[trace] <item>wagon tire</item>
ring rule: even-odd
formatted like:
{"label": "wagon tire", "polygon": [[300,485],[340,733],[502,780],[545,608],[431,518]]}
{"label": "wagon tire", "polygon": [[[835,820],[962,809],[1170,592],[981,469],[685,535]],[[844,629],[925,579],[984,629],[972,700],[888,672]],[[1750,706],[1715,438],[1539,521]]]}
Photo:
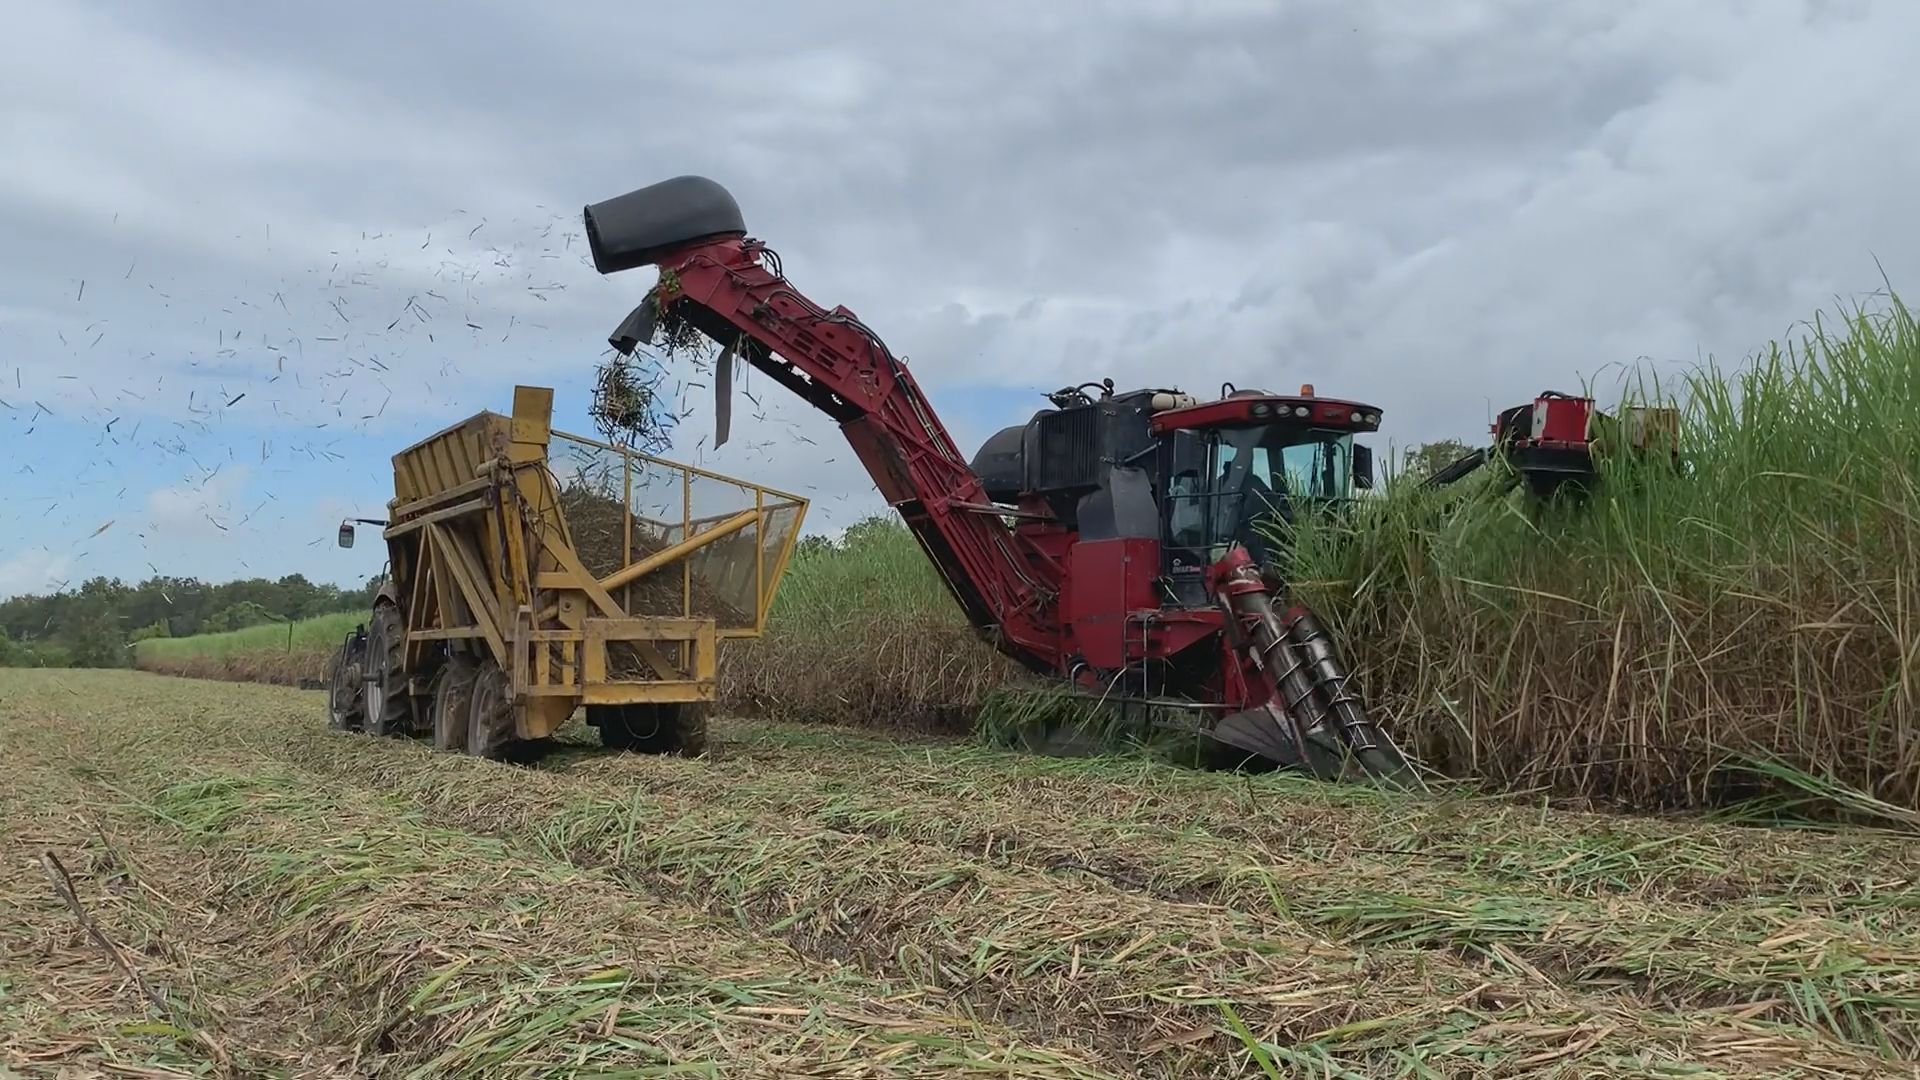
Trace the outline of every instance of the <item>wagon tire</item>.
{"label": "wagon tire", "polygon": [[494,660],[488,659],[478,664],[468,697],[468,722],[465,750],[469,755],[494,760],[504,758],[515,741],[516,732],[511,697],[511,685],[507,675]]}
{"label": "wagon tire", "polygon": [[330,658],[328,674],[328,712],[330,729],[338,731],[359,731],[363,725],[364,715],[362,662],[365,651],[344,643]]}
{"label": "wagon tire", "polygon": [[370,625],[364,674],[364,731],[375,736],[396,736],[409,734],[412,719],[407,674],[404,668],[405,633],[401,615],[396,605],[384,604],[376,608]]}
{"label": "wagon tire", "polygon": [[471,700],[479,668],[470,657],[456,655],[450,658],[441,668],[435,679],[429,709],[434,750],[446,752],[466,752],[471,721]]}
{"label": "wagon tire", "polygon": [[653,754],[678,754],[684,756],[698,756],[705,751],[707,743],[707,725],[712,705],[704,702],[685,703],[639,703],[615,706],[594,706],[589,708],[588,723],[598,729],[602,745],[608,749]]}

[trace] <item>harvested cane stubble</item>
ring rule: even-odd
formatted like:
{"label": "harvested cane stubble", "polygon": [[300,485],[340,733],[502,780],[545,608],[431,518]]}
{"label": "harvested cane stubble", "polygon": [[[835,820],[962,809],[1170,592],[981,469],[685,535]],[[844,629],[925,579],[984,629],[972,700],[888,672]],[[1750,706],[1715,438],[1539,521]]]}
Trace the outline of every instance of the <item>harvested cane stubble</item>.
{"label": "harvested cane stubble", "polygon": [[[1775,1017],[1773,1005],[1721,1003],[1583,983],[1497,937],[1465,951],[1433,933],[1396,939],[1332,932],[1325,899],[1293,884],[1309,865],[1270,865],[1273,894],[1261,908],[1250,891],[1184,898],[1076,869],[1040,865],[1062,853],[1034,846],[1042,822],[1009,819],[1015,851],[1034,851],[1024,862],[973,833],[911,823],[955,810],[874,768],[853,791],[893,805],[905,828],[853,828],[844,815],[777,801],[750,776],[730,776],[723,760],[702,784],[673,774],[696,763],[631,763],[660,771],[657,791],[635,774],[548,774],[429,754],[402,744],[323,733],[308,696],[264,688],[230,688],[230,700],[208,711],[162,684],[124,676],[97,689],[100,715],[66,723],[109,730],[130,712],[145,718],[143,747],[158,771],[213,768],[219,757],[208,723],[254,758],[229,770],[284,775],[298,792],[337,792],[418,811],[421,829],[496,837],[508,862],[600,873],[621,894],[654,904],[664,896],[824,963],[849,958],[879,984],[910,987],[1007,1031],[1126,1074],[1239,1076],[1260,1056],[1286,1069],[1339,1066],[1355,1074],[1537,1074],[1541,1076],[1650,1076],[1687,1062],[1734,1074],[1886,1074],[1893,1064],[1864,1029],[1856,1038]],[[1055,823],[1063,846],[1126,843],[1082,820],[1093,808]],[[1149,836],[1118,851],[1140,872],[1157,867],[1145,847],[1178,841]],[[1352,874],[1362,923],[1380,875]],[[1322,874],[1346,874],[1374,857],[1349,852]],[[1297,895],[1313,910],[1298,918],[1283,909]],[[429,865],[460,863],[466,856],[429,853]],[[1264,790],[1274,799],[1298,799],[1282,784]],[[1214,798],[1236,800],[1229,777]],[[1261,1055],[1234,1034],[1242,1024]],[[1645,925],[1650,943],[1668,930]]]}
{"label": "harvested cane stubble", "polygon": [[[0,717],[18,727],[22,700],[58,710],[61,724],[27,723],[29,734],[97,746],[96,768],[151,770],[153,786],[212,771],[253,784],[241,800],[264,800],[240,848],[306,849],[271,837],[298,804],[329,792],[320,821],[349,820],[371,837],[401,825],[421,831],[383,844],[419,860],[407,896],[468,889],[467,872],[510,865],[589,877],[612,903],[705,909],[716,923],[826,965],[851,961],[870,985],[913,994],[1086,1068],[1136,1076],[1239,1076],[1263,1070],[1361,1075],[1652,1076],[1692,1067],[1727,1076],[1904,1075],[1913,1006],[1901,1006],[1901,952],[1914,938],[1897,905],[1827,909],[1803,889],[1806,939],[1749,941],[1750,921],[1788,908],[1761,869],[1745,881],[1756,900],[1729,923],[1702,918],[1677,895],[1640,898],[1629,866],[1598,887],[1567,865],[1528,889],[1503,882],[1500,869],[1538,843],[1572,845],[1584,820],[1485,828],[1478,864],[1444,859],[1402,874],[1406,858],[1343,845],[1335,818],[1373,814],[1412,832],[1484,810],[1269,781],[1160,772],[1135,778],[1099,762],[1063,763],[928,747],[888,750],[803,732],[780,744],[760,726],[736,754],[714,762],[566,757],[568,773],[505,767],[325,731],[311,696],[263,687],[223,687],[209,708],[204,685],[108,674],[79,677],[73,697],[40,685],[0,698]],[[1831,971],[1793,992],[1844,1005],[1827,1024],[1761,996],[1812,955],[1799,942],[1834,934]],[[1553,913],[1568,913],[1588,947],[1612,956],[1593,968],[1552,963]],[[1654,958],[1664,949],[1680,955],[1653,979],[1601,977],[1621,957]],[[1640,844],[1640,861],[1693,861],[1704,843]],[[1231,839],[1209,830],[1247,804],[1268,804]],[[572,909],[543,896],[528,903],[544,932]],[[1878,954],[1850,953],[1852,924],[1881,932]],[[511,1045],[502,1062],[532,1061],[546,1046],[539,1037]],[[1295,851],[1282,823],[1297,817],[1312,851]],[[565,958],[534,952],[518,970],[538,973]],[[1624,928],[1602,934],[1592,918],[1617,909]],[[456,1046],[428,1030],[415,1040],[441,1054]],[[1001,783],[986,774],[996,756],[1011,774]],[[1841,868],[1815,857],[1807,872],[1837,874]],[[1694,962],[1719,952],[1724,972]],[[1596,840],[1594,856],[1626,865]],[[493,991],[521,1003],[509,981]],[[1192,811],[1186,835],[1171,823]]]}
{"label": "harvested cane stubble", "polygon": [[[1072,1051],[1041,1046],[942,1008],[937,995],[869,981],[845,967],[815,964],[684,906],[623,888],[593,871],[533,858],[494,839],[432,826],[386,796],[330,784],[258,756],[209,754],[205,762],[113,777],[114,789],[76,784],[54,798],[106,807],[100,815],[119,844],[148,853],[133,874],[166,866],[165,903],[180,906],[165,923],[173,934],[190,933],[192,913],[214,910],[227,932],[191,943],[150,938],[155,951],[218,948],[222,957],[257,955],[279,965],[261,1010],[238,998],[198,999],[163,1025],[206,1051],[149,1049],[156,1065],[185,1066],[204,1060],[252,1074],[296,1063],[340,1075],[356,1062],[386,1074],[486,1076],[620,1068],[674,1070],[675,1075],[941,1076],[979,1074],[1093,1079],[1113,1076]],[[65,1037],[76,1050],[96,1035],[83,1024]],[[253,1018],[284,1008],[278,1023],[263,1028]],[[64,1057],[58,1044],[31,1052]],[[136,801],[114,806],[116,792]]]}

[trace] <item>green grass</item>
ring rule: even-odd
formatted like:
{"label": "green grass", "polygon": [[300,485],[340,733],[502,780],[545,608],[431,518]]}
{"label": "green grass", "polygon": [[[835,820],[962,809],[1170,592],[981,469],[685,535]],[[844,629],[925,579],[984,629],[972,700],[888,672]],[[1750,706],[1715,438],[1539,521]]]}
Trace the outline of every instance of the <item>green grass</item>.
{"label": "green grass", "polygon": [[893,518],[878,518],[857,523],[833,546],[809,546],[797,551],[782,582],[762,641],[731,644],[722,656],[723,692],[732,708],[794,719],[912,729],[970,730],[982,701],[1017,678],[1017,669],[979,641],[912,536]]}
{"label": "green grass", "polygon": [[1920,716],[1916,716],[1915,656],[1920,655],[1920,386],[1920,330],[1896,299],[1883,310],[1818,321],[1731,373],[1708,365],[1665,391],[1636,379],[1621,401],[1669,401],[1682,407],[1683,470],[1618,456],[1588,506],[1529,515],[1510,503],[1399,487],[1345,527],[1303,531],[1297,567],[1302,593],[1333,625],[1372,699],[1420,754],[1453,774],[1653,805],[1714,801],[1764,790],[1846,788],[1900,807],[1920,807]]}
{"label": "green grass", "polygon": [[275,623],[253,626],[238,630],[179,638],[152,638],[135,644],[136,655],[156,660],[187,657],[225,659],[230,657],[293,652],[314,649],[330,650],[338,646],[342,639],[368,617],[365,612],[353,611],[318,616],[289,623]]}
{"label": "green grass", "polygon": [[176,638],[150,638],[134,644],[134,665],[141,669],[173,674],[289,683],[322,676],[327,658],[353,628],[367,620],[367,613],[357,611],[324,615],[288,623],[265,624],[233,631]]}

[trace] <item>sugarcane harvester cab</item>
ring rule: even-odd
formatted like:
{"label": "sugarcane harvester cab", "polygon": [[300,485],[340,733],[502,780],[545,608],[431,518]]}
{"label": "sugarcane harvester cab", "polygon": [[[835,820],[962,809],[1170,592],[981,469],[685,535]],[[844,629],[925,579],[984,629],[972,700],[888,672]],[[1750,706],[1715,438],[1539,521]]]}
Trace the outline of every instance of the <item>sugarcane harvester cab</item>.
{"label": "sugarcane harvester cab", "polygon": [[747,234],[738,204],[722,186],[703,177],[681,176],[584,208],[583,218],[594,264],[603,275],[654,264],[660,279],[608,339],[621,355],[655,343],[668,352],[701,337],[721,348],[715,382],[724,386],[736,361],[751,365],[836,421],[879,490],[901,515],[980,637],[1033,672],[1062,678],[1106,702],[1133,702],[1188,715],[1217,762],[1276,764],[1331,778],[1357,771],[1384,777],[1409,777],[1406,761],[1368,715],[1319,620],[1302,605],[1288,602],[1262,564],[1280,524],[1370,486],[1370,458],[1352,437],[1378,429],[1379,411],[1359,402],[1231,388],[1210,402],[1168,387],[1116,392],[1108,381],[1049,394],[1053,407],[991,437],[970,461],[956,446],[903,361],[852,310],[815,304],[786,278],[778,254]]}
{"label": "sugarcane harvester cab", "polygon": [[1153,541],[1158,563],[1156,594],[1163,603],[1184,607],[1209,606],[1205,571],[1238,543],[1271,578],[1280,536],[1299,518],[1341,506],[1372,484],[1370,450],[1354,442],[1354,434],[1378,429],[1379,411],[1362,403],[1316,398],[1310,385],[1288,396],[1224,385],[1219,400],[1205,403],[1176,389],[1143,389],[1120,394],[1108,379],[1047,394],[1054,407],[990,437],[971,461],[990,499],[1017,512],[1038,503],[1055,523],[1077,531],[1079,540],[1125,539]]}

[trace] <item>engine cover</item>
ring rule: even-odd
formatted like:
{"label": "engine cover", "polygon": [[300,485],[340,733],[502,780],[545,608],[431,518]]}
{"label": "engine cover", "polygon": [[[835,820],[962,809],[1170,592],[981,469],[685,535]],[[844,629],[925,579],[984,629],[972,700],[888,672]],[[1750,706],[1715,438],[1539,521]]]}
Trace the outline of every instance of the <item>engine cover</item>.
{"label": "engine cover", "polygon": [[1026,424],[1002,429],[984,442],[970,465],[995,502],[1012,503],[1024,495],[1059,497],[1056,504],[1070,506],[1074,498],[1103,486],[1112,465],[1141,464],[1138,458],[1157,443],[1149,428],[1156,395],[1168,395],[1169,391],[1144,389],[1106,396],[1088,404],[1037,412]]}

